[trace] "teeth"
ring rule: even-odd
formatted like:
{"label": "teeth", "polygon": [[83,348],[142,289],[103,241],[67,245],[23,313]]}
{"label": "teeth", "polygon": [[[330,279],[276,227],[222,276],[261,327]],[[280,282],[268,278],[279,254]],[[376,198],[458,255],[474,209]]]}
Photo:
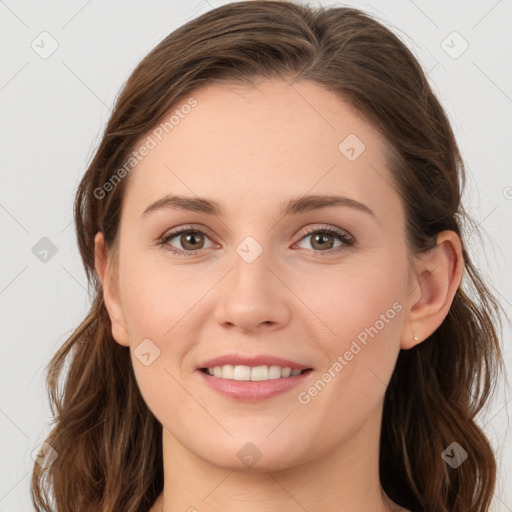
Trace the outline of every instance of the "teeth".
{"label": "teeth", "polygon": [[280,366],[274,365],[269,366],[265,365],[253,367],[242,365],[225,365],[221,366],[216,366],[212,368],[208,368],[206,372],[215,377],[233,380],[259,381],[263,381],[294,376],[301,374],[303,370],[297,369],[292,370],[288,367],[281,368]]}

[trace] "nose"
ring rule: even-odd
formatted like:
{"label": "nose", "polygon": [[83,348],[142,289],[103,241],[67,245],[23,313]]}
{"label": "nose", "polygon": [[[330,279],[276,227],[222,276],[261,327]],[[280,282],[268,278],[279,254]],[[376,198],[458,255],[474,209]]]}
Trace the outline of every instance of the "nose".
{"label": "nose", "polygon": [[216,322],[224,328],[237,329],[246,333],[263,329],[268,330],[275,330],[281,328],[287,324],[291,316],[290,311],[290,301],[293,295],[285,283],[286,279],[282,276],[274,263],[275,259],[264,250],[257,259],[249,263],[235,253],[231,270],[218,285],[217,290],[215,317]]}

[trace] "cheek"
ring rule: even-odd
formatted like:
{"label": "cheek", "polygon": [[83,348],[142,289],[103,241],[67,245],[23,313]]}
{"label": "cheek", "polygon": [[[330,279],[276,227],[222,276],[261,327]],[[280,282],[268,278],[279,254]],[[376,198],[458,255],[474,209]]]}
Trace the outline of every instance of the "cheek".
{"label": "cheek", "polygon": [[389,254],[389,257],[369,258],[345,269],[341,267],[339,273],[334,274],[329,284],[322,283],[322,292],[315,295],[315,309],[328,330],[328,334],[318,338],[327,357],[325,367],[330,368],[337,360],[342,366],[337,365],[338,371],[331,369],[336,375],[344,376],[338,380],[340,391],[348,385],[361,389],[371,389],[383,392],[371,383],[383,382],[386,386],[391,376],[399,349],[403,320],[404,300],[407,284],[406,259],[399,254]]}
{"label": "cheek", "polygon": [[184,267],[173,269],[164,262],[153,263],[149,257],[145,260],[141,257],[138,262],[134,257],[126,267],[121,277],[122,287],[122,305],[126,323],[133,340],[142,337],[153,337],[161,341],[172,337],[174,332],[180,328],[180,322],[184,320],[204,294],[206,283],[196,272],[184,270]]}
{"label": "cheek", "polygon": [[183,380],[183,365],[191,348],[198,338],[194,328],[194,308],[204,294],[205,281],[200,279],[191,279],[178,271],[172,272],[170,268],[161,264],[151,265],[141,261],[138,265],[134,258],[125,269],[122,291],[122,308],[129,334],[132,363],[138,386],[145,403],[159,421],[165,425],[172,424],[172,418],[185,413],[194,406],[180,384]]}
{"label": "cheek", "polygon": [[[331,270],[323,277],[307,282],[303,281],[301,289],[297,294],[301,294],[315,306],[312,310],[324,321],[334,338],[343,339],[354,337],[377,323],[378,331],[383,330],[383,324],[380,320],[381,314],[385,316],[384,321],[388,319],[394,319],[396,310],[404,308],[396,306],[393,309],[393,304],[403,302],[406,281],[405,260],[391,255],[388,259],[378,257],[361,259],[353,264],[341,266],[335,271]],[[392,329],[387,328],[389,324],[385,323],[387,332]]]}

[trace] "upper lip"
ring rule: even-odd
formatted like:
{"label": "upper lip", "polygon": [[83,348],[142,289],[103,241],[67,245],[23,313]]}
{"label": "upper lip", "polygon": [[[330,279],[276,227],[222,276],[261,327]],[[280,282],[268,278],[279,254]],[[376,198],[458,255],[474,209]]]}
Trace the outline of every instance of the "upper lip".
{"label": "upper lip", "polygon": [[302,370],[312,368],[308,366],[300,364],[300,363],[275,356],[262,354],[262,355],[245,356],[238,354],[228,354],[204,361],[197,369],[212,368],[216,366],[231,365],[243,365],[252,367],[266,365],[268,366],[275,365],[282,367],[288,367],[292,369],[298,369]]}

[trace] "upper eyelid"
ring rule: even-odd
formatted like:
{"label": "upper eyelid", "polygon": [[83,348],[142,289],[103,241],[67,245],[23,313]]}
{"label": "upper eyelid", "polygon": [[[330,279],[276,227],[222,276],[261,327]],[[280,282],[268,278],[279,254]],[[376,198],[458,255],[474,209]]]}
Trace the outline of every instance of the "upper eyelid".
{"label": "upper eyelid", "polygon": [[164,232],[164,234],[159,238],[163,240],[167,238],[176,236],[184,231],[195,231],[203,233],[207,235],[211,238],[215,238],[210,235],[210,230],[203,226],[198,227],[190,225],[177,226],[179,227],[172,228]]}

